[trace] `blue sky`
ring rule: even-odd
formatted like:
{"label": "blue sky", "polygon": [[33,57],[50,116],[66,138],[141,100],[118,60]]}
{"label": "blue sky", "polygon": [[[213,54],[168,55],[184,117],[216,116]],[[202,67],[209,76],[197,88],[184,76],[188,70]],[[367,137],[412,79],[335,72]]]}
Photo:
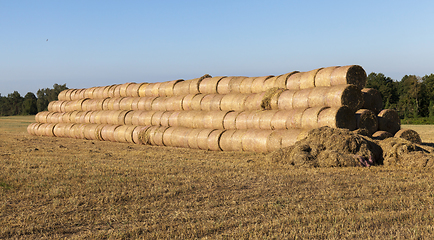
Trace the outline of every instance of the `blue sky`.
{"label": "blue sky", "polygon": [[90,1],[16,1],[0,0],[0,94],[4,96],[16,90],[23,96],[28,92],[36,93],[38,89],[52,87],[54,83],[65,84],[70,88],[84,88],[130,82],[153,82],[195,78],[207,73],[213,76],[228,75],[258,76],[282,74],[296,70],[307,71],[321,67],[356,64],[360,65],[368,72],[380,72],[398,81],[406,74],[423,75],[434,73],[434,1],[308,1],[221,1]]}

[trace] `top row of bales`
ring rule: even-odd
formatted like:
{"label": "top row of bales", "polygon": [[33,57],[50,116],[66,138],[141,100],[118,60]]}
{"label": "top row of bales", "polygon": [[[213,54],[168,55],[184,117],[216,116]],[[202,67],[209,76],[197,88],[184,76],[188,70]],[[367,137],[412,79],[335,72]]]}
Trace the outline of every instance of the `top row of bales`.
{"label": "top row of bales", "polygon": [[254,77],[234,76],[231,77],[223,76],[212,77],[207,74],[199,78],[187,80],[182,79],[164,82],[148,83],[128,83],[99,87],[95,87],[84,89],[68,89],[63,91],[58,95],[58,99],[62,101],[78,100],[85,98],[95,99],[119,97],[167,97],[198,93],[207,94],[251,93],[258,93],[266,91],[272,88],[280,88],[294,90],[307,89],[317,87],[324,87],[351,84],[356,86],[360,89],[364,88],[367,78],[366,73],[362,67],[357,65],[349,65],[340,67],[336,66],[317,69],[305,72],[300,72],[296,71],[276,76],[269,75],[269,76]]}

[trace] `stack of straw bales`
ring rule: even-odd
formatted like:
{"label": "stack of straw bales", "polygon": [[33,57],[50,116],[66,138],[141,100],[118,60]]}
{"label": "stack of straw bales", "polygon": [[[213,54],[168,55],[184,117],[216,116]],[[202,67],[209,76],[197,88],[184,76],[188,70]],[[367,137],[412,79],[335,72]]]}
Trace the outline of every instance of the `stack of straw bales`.
{"label": "stack of straw bales", "polygon": [[[83,89],[67,89],[58,94],[58,101],[49,102],[48,110],[37,114],[35,118],[36,122],[28,125],[28,132],[34,135],[64,137],[120,142],[210,150],[266,152],[293,145],[297,141],[304,138],[309,130],[324,126],[353,130],[358,129],[365,129],[373,136],[386,133],[392,136],[400,130],[400,122],[395,110],[382,110],[381,97],[375,89],[364,89],[366,81],[366,74],[362,67],[355,65],[350,66],[321,68],[306,72],[292,72],[276,76],[250,77],[203,76],[195,79],[152,83],[128,83]],[[412,135],[399,133],[403,136]]]}

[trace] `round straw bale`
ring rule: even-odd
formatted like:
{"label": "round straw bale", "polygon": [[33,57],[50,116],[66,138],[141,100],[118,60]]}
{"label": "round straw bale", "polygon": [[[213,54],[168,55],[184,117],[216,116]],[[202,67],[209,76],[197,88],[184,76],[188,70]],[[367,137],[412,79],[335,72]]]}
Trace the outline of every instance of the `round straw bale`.
{"label": "round straw bale", "polygon": [[263,92],[259,93],[256,93],[248,94],[246,99],[244,105],[245,110],[249,111],[258,110],[262,109],[261,105],[262,103],[262,101],[266,93],[267,92]]}
{"label": "round straw bale", "polygon": [[101,136],[101,132],[102,128],[106,125],[98,124],[85,124],[84,131],[84,138],[88,140],[103,140]]}
{"label": "round straw bale", "polygon": [[360,91],[362,91],[364,103],[362,107],[363,108],[368,109],[372,111],[376,114],[378,114],[383,108],[383,101],[380,93],[378,90],[371,88],[364,88]]}
{"label": "round straw bale", "polygon": [[165,111],[161,116],[160,124],[161,126],[165,126],[169,127],[170,126],[169,123],[170,116],[174,113],[171,111]]}
{"label": "round straw bale", "polygon": [[[153,114],[157,111],[132,111],[131,124],[134,125],[146,126],[152,124],[152,118]],[[131,113],[130,111],[129,115]],[[127,122],[126,123],[127,125]]]}
{"label": "round straw bale", "polygon": [[391,109],[384,109],[377,115],[378,117],[378,129],[380,130],[387,131],[393,134],[394,134],[399,131],[401,127],[399,126],[401,125],[399,116],[397,112],[395,110]]}
{"label": "round straw bale", "polygon": [[153,126],[149,128],[150,132],[149,134],[150,136],[150,144],[153,145],[160,146],[164,146],[163,141],[163,136],[164,132],[168,129],[168,127],[160,126]]}
{"label": "round straw bale", "polygon": [[253,82],[255,79],[255,77],[245,77],[240,84],[240,93],[248,93],[248,94],[252,93],[252,88]]}
{"label": "round straw bale", "polygon": [[174,146],[174,144],[172,144],[172,140],[173,142],[174,140],[173,132],[178,128],[172,127],[170,127],[164,132],[163,137],[163,142],[164,146]]}
{"label": "round straw bale", "polygon": [[281,148],[284,148],[292,146],[298,141],[298,137],[303,130],[301,129],[288,129],[286,130],[276,130],[271,133],[268,139],[267,147],[267,151],[269,152],[274,151]]}
{"label": "round straw bale", "polygon": [[141,82],[140,84],[136,83],[131,83],[131,84],[127,86],[126,91],[126,96],[124,97],[139,97],[139,89],[141,85]]}
{"label": "round straw bale", "polygon": [[[207,94],[198,94],[194,96],[191,101],[190,106],[191,110],[200,111],[201,109],[201,103],[203,99],[206,95]],[[185,111],[185,108],[184,109]]]}
{"label": "round straw bale", "polygon": [[348,84],[346,85],[342,85],[334,86],[330,87],[325,97],[326,105],[327,106],[331,107],[348,106],[351,110],[356,111],[363,106],[363,96],[359,88],[354,85]]}
{"label": "round straw bale", "polygon": [[120,110],[132,110],[132,104],[135,98],[131,97],[123,97],[125,98],[121,98],[120,103],[120,107],[119,105]]}
{"label": "round straw bale", "polygon": [[331,78],[332,72],[339,66],[331,66],[333,67],[328,67],[320,69],[317,73],[315,77],[315,87],[319,87],[323,86],[328,87],[326,86],[331,86]]}
{"label": "round straw bale", "polygon": [[96,89],[96,87],[93,87],[85,89],[84,98],[93,98],[93,93]]}
{"label": "round straw bale", "polygon": [[420,136],[416,131],[409,129],[401,129],[393,136],[397,138],[401,138],[409,141],[416,144],[422,144],[422,141]]}
{"label": "round straw bale", "polygon": [[330,89],[329,87],[316,87],[312,89],[312,90],[309,94],[308,99],[308,103],[309,107],[314,107],[327,106],[326,100],[326,96]]}
{"label": "round straw bale", "polygon": [[227,131],[223,132],[220,138],[220,146],[223,151],[240,151],[243,149],[234,149],[233,146],[233,140],[232,138],[233,134],[238,130],[225,130]]}
{"label": "round straw bale", "polygon": [[81,117],[83,118],[80,119],[80,122],[86,124],[91,123],[90,118],[92,117],[93,113],[93,111],[87,111],[85,115]]}
{"label": "round straw bale", "polygon": [[236,77],[232,77],[231,81],[229,83],[229,92],[234,93],[241,93],[241,84],[245,78],[248,78],[244,76],[238,76]]}
{"label": "round straw bale", "polygon": [[66,92],[67,93],[69,89],[66,89],[62,91],[58,94],[58,100],[63,101],[71,100],[66,96]]}
{"label": "round straw bale", "polygon": [[177,147],[187,148],[189,147],[188,142],[188,137],[192,129],[186,128],[175,128],[175,129],[172,134],[172,138],[173,137],[171,142],[172,144],[172,146]]}
{"label": "round straw bale", "polygon": [[286,88],[290,90],[299,90],[300,88],[301,75],[302,77],[303,73],[299,72],[296,72],[288,77],[287,81]]}
{"label": "round straw bale", "polygon": [[56,102],[61,102],[59,101],[53,101],[49,102],[49,103],[47,107],[47,110],[50,112],[59,112],[61,111],[56,111],[57,106],[55,106],[59,104]]}
{"label": "round straw bale", "polygon": [[264,95],[261,102],[261,109],[268,110],[277,110],[278,108],[278,99],[281,94],[286,90],[282,88],[280,88],[275,87],[267,90]]}
{"label": "round straw bale", "polygon": [[83,117],[87,112],[88,111],[81,111],[77,113],[75,117],[74,122],[78,124],[83,123],[82,121],[81,123],[81,120]]}
{"label": "round straw bale", "polygon": [[113,93],[113,96],[111,97],[118,98],[122,97],[121,95],[121,91],[123,87],[122,84],[118,84],[116,85],[115,85]]}
{"label": "round straw bale", "polygon": [[120,89],[118,84],[114,84],[114,85],[107,86],[105,87],[101,87],[102,89],[98,96],[100,96],[97,98],[109,98],[120,97],[120,93],[119,91]]}
{"label": "round straw bale", "polygon": [[149,111],[152,110],[152,106],[155,99],[160,98],[158,97],[152,96],[154,97],[140,97],[140,99],[137,103],[137,110]]}
{"label": "round straw bale", "polygon": [[194,119],[197,114],[201,112],[197,111],[181,111],[178,116],[178,125],[179,127],[183,127],[194,128]]}
{"label": "round straw bale", "polygon": [[242,147],[243,151],[256,152],[267,152],[267,147],[268,139],[270,135],[272,132],[272,130],[264,130],[248,129],[244,135],[242,139]]}
{"label": "round straw bale", "polygon": [[116,142],[130,143],[134,143],[133,138],[133,132],[136,127],[137,126],[127,125],[122,125],[115,129],[114,137]]}
{"label": "round straw bale", "polygon": [[165,82],[162,83],[159,88],[159,94],[160,96],[164,96],[169,97],[174,96],[174,87],[179,83],[185,80],[181,79],[177,79],[179,80],[176,80]]}
{"label": "round straw bale", "polygon": [[277,108],[280,110],[288,110],[293,109],[293,101],[294,95],[297,90],[284,90],[279,96],[277,100]]}
{"label": "round straw bale", "polygon": [[351,65],[347,66],[344,66],[336,68],[332,73],[330,77],[330,84],[333,86],[337,85],[350,84],[356,85],[359,89],[363,89],[365,86],[367,78],[366,72],[365,71],[361,66],[357,65]]}
{"label": "round straw bale", "polygon": [[213,131],[218,131],[220,130],[208,129],[201,129],[201,130],[197,136],[197,145],[199,149],[204,150],[209,150],[208,143],[208,139]]}
{"label": "round straw bale", "polygon": [[277,81],[277,76],[273,76],[269,78],[264,81],[263,90],[264,91],[266,91],[275,87],[276,79]]}
{"label": "round straw bale", "polygon": [[[249,96],[249,94],[244,94],[236,93],[234,99],[232,100],[234,100],[231,105],[231,109],[224,109],[224,111],[234,110],[235,111],[242,111],[246,110],[245,104],[247,99]],[[223,102],[223,97],[222,100]]]}
{"label": "round straw bale", "polygon": [[247,128],[250,129],[260,129],[260,123],[261,115],[267,111],[261,110],[257,110],[255,111],[251,111],[248,116],[247,119]]}
{"label": "round straw bale", "polygon": [[53,133],[55,137],[65,137],[65,129],[68,123],[59,123],[55,125],[53,129]]}
{"label": "round straw bale", "polygon": [[139,83],[138,92],[139,97],[150,97],[146,95],[146,90],[149,84],[150,85],[149,83],[148,83],[141,83],[140,85]]}
{"label": "round straw bale", "polygon": [[296,91],[293,96],[292,103],[293,108],[300,108],[304,109],[309,107],[309,96],[313,89],[314,88],[307,88],[309,89],[304,89]]}
{"label": "round straw bale", "polygon": [[268,90],[265,87],[265,82],[270,78],[275,77],[272,75],[268,75],[270,76],[256,77],[253,81],[250,89],[251,93],[258,93]]}
{"label": "round straw bale", "polygon": [[225,116],[223,120],[223,125],[224,129],[237,129],[236,126],[236,119],[240,112],[235,112],[229,111]]}
{"label": "round straw bale", "polygon": [[139,97],[134,97],[131,103],[131,110],[139,110],[138,108],[138,104],[141,98]]}
{"label": "round straw bale", "polygon": [[218,94],[216,96],[215,94],[211,101],[210,107],[210,111],[220,111],[221,109],[221,102],[223,98],[226,95]]}
{"label": "round straw bale", "polygon": [[101,136],[104,141],[110,141],[115,142],[115,130],[120,126],[118,125],[104,125],[102,129],[101,130]]}
{"label": "round straw bale", "polygon": [[103,95],[104,87],[95,87],[94,91],[90,92],[92,93],[92,96],[90,98],[94,99],[103,98],[105,97]]}
{"label": "round straw bale", "polygon": [[132,97],[132,94],[129,94],[127,90],[129,86],[133,85],[136,83],[129,82],[127,83],[121,84],[119,88],[119,93],[120,97]]}
{"label": "round straw bale", "polygon": [[159,97],[155,98],[151,105],[151,109],[157,111],[166,111],[167,109],[167,102],[169,98],[165,97]]}
{"label": "round straw bale", "polygon": [[226,130],[213,130],[209,135],[207,141],[208,150],[219,151],[221,151],[222,150],[220,146],[220,140],[222,133]]}
{"label": "round straw bale", "polygon": [[[235,123],[235,129],[248,129],[247,124],[247,120],[250,113],[250,111],[244,111],[242,112],[238,112],[240,113],[236,116]],[[226,126],[225,125],[225,129],[232,129],[230,128],[226,128]]]}
{"label": "round straw bale", "polygon": [[192,106],[191,108],[193,98],[197,95],[199,94],[197,93],[195,94],[188,94],[184,96],[182,103],[182,109],[186,111],[191,110],[192,110]]}
{"label": "round straw bale", "polygon": [[204,118],[206,117],[207,113],[208,112],[198,111],[194,114],[194,115],[192,123],[192,128],[205,128],[204,125]]}
{"label": "round straw bale", "polygon": [[356,112],[356,128],[360,129],[364,129],[368,130],[368,132],[369,136],[370,136],[378,130],[378,122],[377,117],[374,112],[368,109],[361,109]]}
{"label": "round straw bale", "polygon": [[167,99],[169,101],[166,104],[167,111],[182,111],[183,109],[183,102],[184,96],[180,95],[175,95],[177,96],[173,96]]}
{"label": "round straw bale", "polygon": [[170,116],[168,121],[169,125],[169,126],[174,127],[180,127],[179,118],[180,113],[181,115],[181,111],[174,111]]}
{"label": "round straw bale", "polygon": [[199,89],[200,93],[205,94],[216,94],[217,92],[217,88],[219,81],[225,76],[218,76],[220,77],[205,78],[201,81],[199,85]]}
{"label": "round straw bale", "polygon": [[139,111],[129,111],[125,116],[125,125],[138,125],[136,124],[131,123],[133,122],[134,113],[135,114],[139,113],[137,112]]}
{"label": "round straw bale", "polygon": [[162,115],[166,112],[164,111],[155,111],[153,115],[152,116],[151,121],[151,125],[154,126],[160,126],[161,124],[161,119]]}
{"label": "round straw bale", "polygon": [[356,120],[354,116],[354,111],[345,106],[341,106],[343,107],[332,107],[323,109],[320,113],[318,117],[318,126],[320,127],[327,126],[333,128],[343,128],[351,130],[351,131],[356,129]]}
{"label": "round straw bale", "polygon": [[236,130],[232,135],[231,139],[232,147],[232,151],[243,151],[243,143],[242,145],[244,135],[246,134],[248,130],[246,129],[242,129],[244,130]]}
{"label": "round straw bale", "polygon": [[199,149],[198,142],[198,136],[201,131],[203,131],[203,129],[191,129],[191,130],[188,136],[188,144],[189,148],[195,149]]}
{"label": "round straw bale", "polygon": [[287,122],[289,117],[290,119],[290,114],[291,114],[295,111],[287,110],[280,110],[273,114],[273,116],[270,123],[271,125],[271,129],[275,130],[280,129],[286,129],[287,127]]}
{"label": "round straw bale", "polygon": [[147,144],[147,142],[142,141],[147,139],[144,139],[140,138],[145,135],[146,131],[152,126],[137,126],[133,131],[133,142],[136,144]]}
{"label": "round straw bale", "polygon": [[235,77],[224,77],[218,82],[217,89],[217,93],[220,94],[227,94],[231,93],[231,91],[230,82],[231,82],[233,78],[237,78]]}
{"label": "round straw bale", "polygon": [[80,139],[82,135],[81,133],[81,129],[82,129],[84,124],[74,124],[70,129],[70,133],[69,133],[71,138]]}
{"label": "round straw bale", "polygon": [[96,99],[87,99],[83,102],[82,107],[82,111],[87,111],[92,110],[96,108],[96,104],[98,100]]}
{"label": "round straw bale", "polygon": [[68,123],[70,122],[70,113],[72,112],[68,112],[64,113],[60,113],[62,114],[61,121],[59,122]]}
{"label": "round straw bale", "polygon": [[38,130],[42,130],[42,133],[40,133],[44,136],[54,137],[55,136],[54,133],[54,128],[56,125],[56,123],[45,123],[47,124],[43,124],[43,128],[39,127]]}
{"label": "round straw bale", "polygon": [[117,98],[109,98],[106,100],[107,102],[105,110],[116,110],[114,109],[115,101],[119,101],[118,100]]}
{"label": "round straw bale", "polygon": [[286,124],[286,128],[291,129],[295,128],[299,129],[302,128],[303,124],[302,123],[302,119],[303,115],[307,108],[305,109],[297,109],[287,110],[288,112],[287,114],[288,118]]}
{"label": "round straw bale", "polygon": [[201,110],[204,111],[210,111],[211,109],[212,99],[218,94],[208,94],[204,96],[201,101]]}
{"label": "round straw bale", "polygon": [[226,115],[233,111],[213,111],[213,116],[211,120],[211,125],[210,125],[212,129],[225,129],[224,126],[224,121],[226,117]]}
{"label": "round straw bale", "polygon": [[300,89],[304,89],[313,88],[315,87],[315,77],[319,70],[323,69],[321,68],[317,69],[315,69],[307,72],[303,72],[301,75],[300,80]]}
{"label": "round straw bale", "polygon": [[262,111],[260,115],[259,116],[259,129],[268,130],[272,130],[271,123],[272,120],[274,116],[277,112],[277,110],[268,110],[266,111]]}
{"label": "round straw bale", "polygon": [[329,107],[314,107],[312,108],[308,108],[303,112],[302,117],[302,122],[301,120],[302,125],[301,128],[306,129],[313,129],[319,127],[318,124],[318,117],[320,112]]}
{"label": "round straw bale", "polygon": [[102,110],[109,110],[109,103],[111,98],[104,98],[102,104]]}
{"label": "round straw bale", "polygon": [[72,138],[74,137],[73,128],[76,124],[74,123],[69,123],[67,124],[66,125],[64,131],[64,137]]}
{"label": "round straw bale", "polygon": [[40,135],[39,132],[39,130],[38,130],[40,126],[44,124],[45,123],[33,123],[29,125],[28,124],[27,130],[29,134],[34,135],[38,135],[36,136]]}
{"label": "round straw bale", "polygon": [[69,122],[72,123],[76,123],[76,116],[81,112],[83,111],[72,111],[74,112],[70,112],[69,117]]}
{"label": "round straw bale", "polygon": [[221,100],[220,107],[222,111],[228,111],[233,110],[232,108],[233,102],[234,102],[237,95],[238,94],[230,93],[232,94],[227,94],[223,96]]}
{"label": "round straw bale", "polygon": [[283,74],[278,76],[275,83],[275,87],[286,89],[287,87],[288,78],[292,75],[296,73],[300,73],[298,71],[294,71],[289,73]]}
{"label": "round straw bale", "polygon": [[45,123],[47,122],[47,118],[48,114],[52,113],[48,111],[40,111],[42,112],[38,112],[35,116],[35,121],[38,123]]}
{"label": "round straw bale", "polygon": [[144,96],[149,97],[157,97],[159,96],[158,93],[159,86],[161,85],[161,82],[156,82],[158,83],[149,83],[148,86],[147,84],[144,92]]}
{"label": "round straw bale", "polygon": [[372,134],[372,138],[376,140],[383,140],[387,138],[394,137],[392,134],[386,131],[376,131],[376,132]]}
{"label": "round straw bale", "polygon": [[205,74],[205,75],[199,78],[191,79],[193,80],[187,80],[190,81],[190,89],[189,93],[191,94],[195,94],[200,93],[200,85],[203,79],[210,78],[212,78],[213,77],[208,74]]}
{"label": "round straw bale", "polygon": [[184,96],[190,93],[190,85],[192,81],[193,80],[184,80],[186,81],[181,81],[176,84],[173,88],[173,95],[176,96]]}

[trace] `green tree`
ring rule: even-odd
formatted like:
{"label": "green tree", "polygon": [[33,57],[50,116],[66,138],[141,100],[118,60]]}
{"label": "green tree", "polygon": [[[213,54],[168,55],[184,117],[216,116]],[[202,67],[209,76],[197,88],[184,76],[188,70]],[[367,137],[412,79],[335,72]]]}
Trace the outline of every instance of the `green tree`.
{"label": "green tree", "polygon": [[49,102],[58,100],[58,94],[62,91],[66,89],[68,89],[64,83],[63,85],[53,84],[53,89],[47,88],[43,89],[39,89],[37,92],[37,108],[38,112],[42,111],[46,111],[48,106]]}
{"label": "green tree", "polygon": [[37,100],[36,95],[31,92],[29,92],[25,95],[24,100],[22,106],[22,114],[25,115],[34,115],[38,113],[37,106]]}
{"label": "green tree", "polygon": [[369,88],[373,88],[379,91],[382,97],[383,101],[383,106],[386,108],[395,108],[396,105],[399,99],[398,90],[398,83],[394,81],[390,77],[386,77],[383,73],[375,73],[373,72],[368,75],[367,80],[366,87]]}
{"label": "green tree", "polygon": [[415,117],[424,116],[427,114],[420,111],[420,100],[422,96],[422,91],[421,93],[422,86],[422,82],[421,78],[414,75],[405,75],[402,79],[399,84],[399,88],[398,92],[400,97],[399,98],[398,108],[399,112],[404,113],[404,116],[411,117]]}

